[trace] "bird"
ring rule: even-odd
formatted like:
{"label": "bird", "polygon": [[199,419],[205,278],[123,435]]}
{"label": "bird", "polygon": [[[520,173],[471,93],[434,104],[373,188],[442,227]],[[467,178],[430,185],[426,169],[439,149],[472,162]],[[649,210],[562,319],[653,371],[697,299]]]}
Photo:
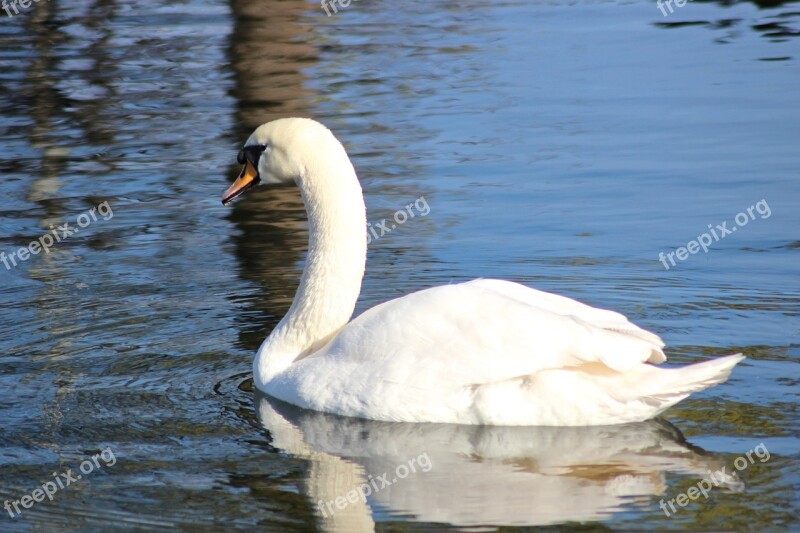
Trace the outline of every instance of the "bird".
{"label": "bird", "polygon": [[726,381],[735,365],[745,358],[739,353],[675,368],[657,367],[666,360],[663,341],[656,335],[637,326],[621,314],[506,280],[482,278],[428,288],[379,304],[352,319],[366,266],[367,228],[365,201],[356,171],[343,145],[327,127],[311,118],[281,118],[261,125],[247,139],[237,158],[243,170],[222,196],[223,206],[260,184],[295,183],[300,191],[308,217],[309,239],[305,266],[289,310],[262,343],[253,360],[254,385],[265,394],[305,409],[377,421],[512,426],[590,426],[640,422],[654,417],[694,393]]}

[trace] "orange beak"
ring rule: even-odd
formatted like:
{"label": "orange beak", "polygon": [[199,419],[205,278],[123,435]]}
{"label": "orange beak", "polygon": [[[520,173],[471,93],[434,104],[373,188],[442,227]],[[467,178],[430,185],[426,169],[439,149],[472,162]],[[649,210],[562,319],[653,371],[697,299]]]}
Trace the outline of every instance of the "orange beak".
{"label": "orange beak", "polygon": [[226,205],[234,199],[240,196],[260,182],[260,178],[257,170],[249,160],[246,160],[244,165],[240,174],[236,180],[225,192],[222,197],[222,204]]}

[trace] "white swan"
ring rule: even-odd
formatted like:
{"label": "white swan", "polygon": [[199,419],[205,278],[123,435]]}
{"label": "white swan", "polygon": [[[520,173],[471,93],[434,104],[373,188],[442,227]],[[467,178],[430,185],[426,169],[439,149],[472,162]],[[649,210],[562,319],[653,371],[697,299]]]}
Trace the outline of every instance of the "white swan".
{"label": "white swan", "polygon": [[222,197],[223,205],[262,181],[276,183],[294,180],[300,189],[308,214],[310,237],[305,269],[290,309],[261,346],[254,360],[254,379],[258,390],[300,407],[347,416],[387,421],[504,425],[599,425],[642,421],[655,416],[694,392],[724,382],[743,355],[737,354],[680,368],[666,369],[651,365],[665,361],[661,338],[634,325],[617,312],[594,308],[568,298],[543,292],[508,281],[485,279],[427,289],[378,305],[349,322],[359,293],[366,260],[366,213],[361,189],[352,165],[342,145],[327,128],[311,119],[289,118],[272,121],[257,128],[238,155],[244,170]]}

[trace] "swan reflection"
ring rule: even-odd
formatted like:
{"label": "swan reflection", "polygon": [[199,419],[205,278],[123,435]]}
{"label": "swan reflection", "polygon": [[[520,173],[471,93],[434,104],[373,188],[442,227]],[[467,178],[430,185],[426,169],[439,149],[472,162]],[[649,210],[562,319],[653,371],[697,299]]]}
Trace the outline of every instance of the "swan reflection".
{"label": "swan reflection", "polygon": [[[322,531],[372,531],[375,519],[390,516],[408,520],[468,526],[483,525],[544,525],[575,521],[599,521],[628,506],[650,506],[654,496],[665,496],[667,473],[685,474],[701,478],[724,464],[722,460],[687,442],[678,429],[662,419],[614,426],[569,427],[510,427],[380,422],[342,417],[301,409],[257,393],[257,419],[273,438],[272,446],[311,462],[302,489],[314,507]],[[741,483],[733,477],[725,484],[732,489],[741,489]],[[653,504],[653,513],[661,512]]]}

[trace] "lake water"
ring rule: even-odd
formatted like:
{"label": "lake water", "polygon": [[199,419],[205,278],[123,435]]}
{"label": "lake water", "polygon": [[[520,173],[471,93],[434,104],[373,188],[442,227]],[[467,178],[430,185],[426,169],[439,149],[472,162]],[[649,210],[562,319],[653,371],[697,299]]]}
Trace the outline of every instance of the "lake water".
{"label": "lake water", "polygon": [[[0,501],[19,500],[44,485],[53,499],[0,514],[1,531],[193,530],[342,531],[490,531],[542,524],[556,530],[790,530],[800,528],[800,421],[798,417],[800,277],[800,104],[800,10],[795,2],[689,2],[664,16],[653,1],[460,2],[360,0],[328,17],[319,4],[299,1],[51,2],[33,3],[11,18],[0,10],[0,210],[0,251],[8,255],[54,234],[49,250],[0,265]],[[303,205],[294,187],[260,188],[230,207],[221,206],[218,198],[238,171],[235,153],[257,124],[283,116],[311,116],[327,124],[347,146],[365,191],[369,220],[376,223],[421,197],[430,209],[372,242],[358,311],[420,288],[478,277],[503,277],[619,311],[665,338],[671,363],[685,364],[740,351],[748,356],[726,384],[691,397],[654,422],[607,428],[489,428],[371,423],[299,411],[253,394],[250,360],[264,337],[288,309],[302,268],[307,236]],[[716,471],[742,471],[697,497],[697,488]],[[688,243],[723,225],[707,253]],[[347,500],[356,486],[372,492]]]}

